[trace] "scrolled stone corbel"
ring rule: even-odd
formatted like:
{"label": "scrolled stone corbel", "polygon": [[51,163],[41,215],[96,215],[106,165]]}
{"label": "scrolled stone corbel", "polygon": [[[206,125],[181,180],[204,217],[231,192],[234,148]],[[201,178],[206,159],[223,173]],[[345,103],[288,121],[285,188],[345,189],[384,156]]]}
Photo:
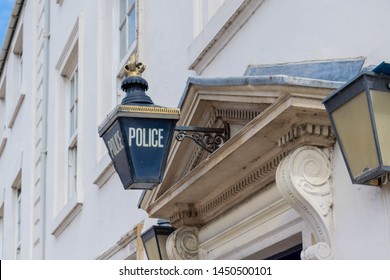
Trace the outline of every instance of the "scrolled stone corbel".
{"label": "scrolled stone corbel", "polygon": [[183,226],[175,230],[168,238],[166,248],[167,246],[167,252],[169,259],[173,260],[177,259],[178,260],[194,260],[198,259],[198,245],[199,247],[198,238],[198,228],[196,227]]}
{"label": "scrolled stone corbel", "polygon": [[290,204],[302,217],[310,227],[315,240],[317,243],[303,250],[301,254],[301,259],[330,259],[334,258],[334,252],[332,248],[333,242],[333,213],[332,206],[333,202],[332,195],[331,166],[329,157],[330,153],[327,148],[322,150],[316,147],[309,146],[305,146],[297,149],[283,160],[277,168],[276,177],[277,186],[282,195]]}
{"label": "scrolled stone corbel", "polygon": [[328,243],[323,242],[319,242],[314,245],[310,246],[302,251],[301,254],[301,259],[304,260],[320,260],[331,259],[333,253],[331,248]]}

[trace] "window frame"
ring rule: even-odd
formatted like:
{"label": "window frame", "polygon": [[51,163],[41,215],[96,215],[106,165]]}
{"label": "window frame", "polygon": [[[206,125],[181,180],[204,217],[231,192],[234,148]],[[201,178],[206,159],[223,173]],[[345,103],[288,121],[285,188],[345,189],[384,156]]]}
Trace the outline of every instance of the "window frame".
{"label": "window frame", "polygon": [[[116,12],[117,19],[117,24],[116,28],[117,32],[117,43],[118,41],[117,51],[119,55],[118,67],[116,73],[117,77],[116,82],[116,93],[113,97],[113,101],[115,105],[119,104],[121,102],[123,93],[121,89],[121,84],[124,73],[124,67],[131,55],[138,51],[139,37],[139,7],[140,5],[139,0],[117,0],[117,14]],[[132,11],[136,12],[135,13],[134,20],[135,24],[134,31],[134,41],[130,44],[128,44],[128,27],[129,29],[128,19]],[[126,49],[122,55],[121,51],[121,40],[120,27],[122,26],[126,26]],[[121,3],[126,2],[125,13],[121,12]]]}
{"label": "window frame", "polygon": [[[51,234],[57,237],[70,225],[82,209],[83,203],[83,190],[80,184],[81,178],[76,175],[79,168],[76,163],[72,165],[74,175],[74,184],[69,186],[69,157],[71,153],[74,154],[73,159],[80,163],[80,155],[77,151],[78,143],[78,130],[76,126],[72,130],[70,125],[71,91],[71,80],[77,72],[77,77],[74,84],[77,85],[77,116],[75,122],[77,118],[77,126],[80,126],[80,98],[82,95],[82,85],[83,64],[79,65],[79,51],[79,44],[83,44],[85,37],[79,37],[79,27],[84,25],[84,18],[80,15],[76,20],[57,62],[55,67],[58,72],[57,87],[60,93],[56,95],[56,103],[62,110],[57,110],[56,121],[56,134],[59,137],[55,141],[61,162],[55,170],[56,174],[54,182],[55,188],[54,190],[53,205],[54,214],[51,222]],[[66,103],[66,107],[61,105]]]}
{"label": "window frame", "polygon": [[10,90],[15,93],[10,96],[12,98],[8,98],[7,102],[11,108],[7,113],[7,118],[8,128],[12,129],[20,110],[26,94],[24,88],[23,84],[24,76],[23,53],[23,29],[24,25],[23,24],[16,30],[17,34],[15,43],[12,50],[13,56],[9,61],[12,61],[13,72],[10,78],[12,79],[8,85],[10,85]]}
{"label": "window frame", "polygon": [[4,74],[2,81],[1,79],[0,82],[0,157],[4,149],[7,140],[6,133],[6,78]]}
{"label": "window frame", "polygon": [[16,247],[15,249],[16,259],[21,259],[22,248],[21,244],[22,236],[21,237],[22,231],[22,216],[21,218],[22,212],[22,193],[21,186],[20,184],[16,187],[15,191],[16,195],[16,211],[15,218],[16,229],[15,227],[16,235]]}
{"label": "window frame", "polygon": [[[133,53],[136,48],[138,40],[138,5],[137,0],[118,0],[118,19],[119,51],[119,61],[127,60],[131,53]],[[130,26],[134,23],[134,27]],[[121,32],[124,31],[124,33]]]}
{"label": "window frame", "polygon": [[4,203],[4,197],[0,197],[0,236],[0,259],[4,259],[4,239]]}
{"label": "window frame", "polygon": [[78,103],[79,81],[78,68],[76,67],[69,79],[68,83],[69,83],[68,99],[69,103],[68,114],[69,129],[68,144],[67,163],[68,161],[67,176],[67,202],[71,201],[71,200],[77,192],[77,176],[78,156],[77,149],[78,127]]}
{"label": "window frame", "polygon": [[22,200],[22,169],[19,169],[15,178],[11,186],[13,191],[13,202],[14,200],[13,210],[12,210],[14,214],[13,219],[13,223],[14,243],[13,247],[15,259],[22,260],[22,207],[23,209]]}

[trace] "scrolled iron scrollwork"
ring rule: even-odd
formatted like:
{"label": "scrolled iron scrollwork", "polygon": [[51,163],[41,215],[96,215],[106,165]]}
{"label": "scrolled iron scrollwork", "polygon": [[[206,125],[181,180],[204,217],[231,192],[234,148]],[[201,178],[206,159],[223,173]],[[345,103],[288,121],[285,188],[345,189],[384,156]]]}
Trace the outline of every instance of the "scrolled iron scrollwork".
{"label": "scrolled iron scrollwork", "polygon": [[182,141],[186,138],[192,139],[194,142],[208,152],[212,153],[220,147],[224,143],[230,138],[230,134],[229,125],[225,122],[223,128],[207,128],[201,127],[183,126],[179,126],[174,129],[178,131],[176,136],[176,140]]}

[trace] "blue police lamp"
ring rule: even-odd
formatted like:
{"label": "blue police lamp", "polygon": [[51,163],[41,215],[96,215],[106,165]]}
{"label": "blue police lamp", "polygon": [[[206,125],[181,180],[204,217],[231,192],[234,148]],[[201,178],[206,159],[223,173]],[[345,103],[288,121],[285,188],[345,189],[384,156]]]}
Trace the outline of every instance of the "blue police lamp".
{"label": "blue police lamp", "polygon": [[176,124],[180,116],[180,110],[176,108],[168,108],[155,105],[150,98],[145,92],[148,88],[148,82],[140,76],[146,67],[132,56],[131,61],[124,67],[128,77],[122,81],[121,87],[126,94],[121,103],[112,111],[98,128],[99,136],[102,137],[107,148],[115,169],[118,174],[125,189],[141,189],[148,190],[153,188],[162,181],[171,144]]}

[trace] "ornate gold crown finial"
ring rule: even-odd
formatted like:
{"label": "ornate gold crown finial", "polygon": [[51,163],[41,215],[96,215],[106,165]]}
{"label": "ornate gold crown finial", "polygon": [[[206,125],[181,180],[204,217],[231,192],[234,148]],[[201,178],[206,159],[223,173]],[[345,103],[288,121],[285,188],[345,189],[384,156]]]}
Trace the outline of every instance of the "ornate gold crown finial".
{"label": "ornate gold crown finial", "polygon": [[124,67],[124,71],[125,71],[128,77],[131,76],[141,76],[144,71],[146,68],[147,67],[137,60],[135,54],[132,54],[129,61],[128,62]]}

